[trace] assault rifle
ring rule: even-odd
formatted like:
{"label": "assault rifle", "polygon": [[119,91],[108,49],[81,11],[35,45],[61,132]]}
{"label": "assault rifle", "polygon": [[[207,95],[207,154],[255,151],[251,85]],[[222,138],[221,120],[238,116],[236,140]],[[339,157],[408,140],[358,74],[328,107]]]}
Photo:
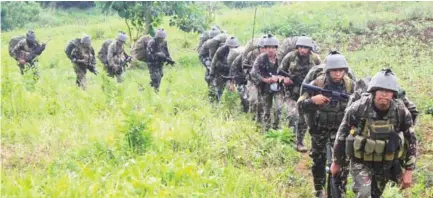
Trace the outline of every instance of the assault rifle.
{"label": "assault rifle", "polygon": [[124,56],[125,54],[125,59],[121,61],[120,66],[122,69],[122,71],[126,71],[127,64],[131,62],[132,61],[132,57],[128,55],[125,53]]}
{"label": "assault rifle", "polygon": [[39,45],[32,51],[31,51],[29,55],[25,57],[25,61],[31,64],[33,64],[33,60],[38,56],[42,54],[42,53],[45,49],[46,48],[46,44],[52,39],[50,37],[50,39],[40,45]]}
{"label": "assault rifle", "polygon": [[222,78],[226,80],[233,80],[237,83],[236,84],[240,85],[243,84],[247,84],[246,75],[230,76],[226,76],[222,75]]}
{"label": "assault rifle", "polygon": [[337,101],[345,99],[349,99],[350,95],[336,91],[326,89],[318,87],[317,87],[313,85],[302,83],[302,87],[308,92],[310,93],[314,92],[319,93],[329,98],[331,98],[331,101]]}

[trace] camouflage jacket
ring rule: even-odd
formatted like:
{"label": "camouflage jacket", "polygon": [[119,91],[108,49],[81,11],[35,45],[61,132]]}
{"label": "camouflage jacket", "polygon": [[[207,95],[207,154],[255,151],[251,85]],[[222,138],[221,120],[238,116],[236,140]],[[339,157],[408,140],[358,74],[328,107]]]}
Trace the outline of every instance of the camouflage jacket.
{"label": "camouflage jacket", "polygon": [[198,53],[199,52],[204,43],[208,40],[209,40],[209,31],[207,31],[203,32],[200,36],[199,40],[199,44],[197,48]]}
{"label": "camouflage jacket", "polygon": [[224,46],[219,47],[215,54],[213,59],[212,60],[210,71],[210,75],[217,75],[215,74],[222,75],[228,75],[230,71],[230,67],[229,67],[227,58],[230,51],[230,49],[228,46],[224,45]]}
{"label": "camouflage jacket", "polygon": [[404,162],[404,168],[409,169],[415,169],[417,146],[415,131],[413,125],[412,118],[408,110],[402,106],[397,104],[397,100],[392,100],[390,107],[385,117],[380,118],[373,108],[374,103],[372,95],[365,95],[348,107],[345,114],[342,122],[338,130],[334,147],[334,159],[336,163],[340,165],[344,162],[346,157],[345,150],[345,141],[350,132],[351,128],[359,126],[361,120],[367,119],[380,120],[386,119],[391,121],[396,132],[403,131],[404,139],[408,146]]}
{"label": "camouflage jacket", "polygon": [[92,46],[88,47],[90,48],[84,47],[80,44],[72,50],[71,55],[72,58],[76,58],[78,60],[84,60],[85,63],[76,63],[78,64],[82,64],[88,66],[92,66],[96,65],[96,61],[95,54],[93,47]]}
{"label": "camouflage jacket", "polygon": [[13,54],[16,59],[18,59],[22,57],[26,57],[36,48],[40,46],[41,45],[37,42],[36,41],[34,45],[29,45],[25,38],[21,40],[15,45],[15,46],[12,51]]}
{"label": "camouflage jacket", "polygon": [[246,84],[246,79],[247,75],[244,71],[242,67],[242,54],[239,54],[235,59],[232,64],[230,70],[230,76],[234,77],[237,84]]}
{"label": "camouflage jacket", "polygon": [[121,62],[124,60],[125,60],[125,53],[123,45],[121,45],[117,44],[117,41],[114,41],[108,46],[107,59],[109,67],[120,67]]}
{"label": "camouflage jacket", "polygon": [[260,51],[258,49],[249,52],[246,57],[242,62],[242,68],[247,75],[248,73],[247,80],[251,80],[251,75],[249,75],[253,67],[254,62],[259,55],[260,55]]}
{"label": "camouflage jacket", "polygon": [[206,60],[207,59],[212,60],[212,56],[211,58],[209,51],[210,51],[210,45],[208,41],[210,40],[207,41],[203,43],[205,44],[201,45],[201,46],[199,50],[199,59],[202,63],[203,65]]}
{"label": "camouflage jacket", "polygon": [[264,78],[267,78],[277,74],[278,66],[278,60],[277,58],[275,64],[271,63],[268,57],[268,53],[262,53],[255,59],[252,70],[251,70],[250,74],[252,81],[252,82],[258,86],[264,86],[265,84],[263,81]]}
{"label": "camouflage jacket", "polygon": [[161,63],[168,59],[172,59],[171,58],[166,41],[160,42],[158,42],[153,38],[148,42],[147,47],[147,62],[156,63]]}

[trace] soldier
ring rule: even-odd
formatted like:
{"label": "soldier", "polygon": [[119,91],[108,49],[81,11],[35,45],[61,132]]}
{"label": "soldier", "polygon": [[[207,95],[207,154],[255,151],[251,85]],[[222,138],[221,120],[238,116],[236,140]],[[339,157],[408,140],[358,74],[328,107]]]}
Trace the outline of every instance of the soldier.
{"label": "soldier", "polygon": [[[247,75],[242,68],[242,54],[238,54],[231,65],[230,69],[230,73],[231,85],[236,84],[236,85],[241,101],[242,110],[246,113],[248,112],[249,106],[247,95],[246,85],[247,83]],[[235,90],[231,90],[229,91],[233,91]]]}
{"label": "soldier", "polygon": [[249,111],[252,112],[257,123],[261,123],[262,114],[263,110],[263,107],[259,107],[257,86],[256,88],[256,86],[252,80],[250,73],[255,60],[260,54],[265,53],[267,48],[265,48],[264,43],[268,35],[264,35],[263,37],[259,39],[258,45],[257,49],[249,52],[248,53],[242,63],[242,68],[245,74],[247,74],[247,83],[246,87],[247,91],[247,95],[249,106]]}
{"label": "soldier", "polygon": [[392,169],[393,164],[397,161],[402,160],[405,170],[401,177],[401,187],[404,188],[410,187],[412,180],[412,172],[415,167],[417,145],[416,138],[411,115],[407,109],[398,103],[395,99],[397,96],[399,88],[396,78],[391,70],[387,69],[379,72],[374,76],[369,84],[367,91],[372,94],[365,95],[348,107],[338,131],[334,147],[334,158],[331,168],[331,173],[336,176],[341,170],[341,166],[348,157],[351,163],[350,169],[354,183],[352,189],[358,197],[368,197],[377,198],[381,196],[387,183],[391,175],[395,174]]}
{"label": "soldier", "polygon": [[209,74],[211,78],[211,85],[209,89],[209,95],[211,101],[216,101],[220,102],[220,98],[223,94],[224,88],[226,81],[222,76],[228,76],[230,71],[230,67],[227,59],[231,48],[235,48],[239,47],[239,43],[235,37],[231,37],[227,40],[223,46],[219,47],[215,54],[211,64],[210,72]]}
{"label": "soldier", "polygon": [[128,37],[127,36],[124,32],[120,32],[117,37],[117,39],[108,46],[107,59],[107,71],[110,77],[112,77],[116,76],[117,82],[120,83],[123,81],[122,76],[121,76],[125,69],[124,68],[126,64],[130,58],[126,53],[124,50],[124,45]]}
{"label": "soldier", "polygon": [[200,49],[205,42],[210,39],[211,39],[217,35],[221,33],[221,32],[217,26],[213,26],[211,30],[203,32],[200,36],[200,41],[198,46],[197,49],[198,53],[200,50]]}
{"label": "soldier", "polygon": [[31,30],[29,30],[26,34],[25,38],[22,39],[18,41],[14,47],[10,51],[12,56],[18,61],[18,65],[20,69],[21,74],[24,75],[24,71],[27,69],[33,69],[34,75],[37,80],[39,78],[39,74],[37,65],[38,61],[37,57],[44,51],[46,44],[44,43],[40,44],[37,42],[35,32]]}
{"label": "soldier", "polygon": [[79,44],[72,50],[71,55],[72,60],[71,60],[74,66],[74,70],[77,76],[76,82],[77,86],[81,87],[86,90],[86,75],[87,69],[96,75],[97,73],[95,66],[96,64],[95,52],[91,44],[91,40],[89,36],[85,35],[81,40]]}
{"label": "soldier", "polygon": [[[266,53],[263,53],[258,56],[255,61],[251,73],[252,80],[258,88],[258,96],[260,105],[263,107],[263,112],[261,122],[262,128],[264,132],[268,131],[271,127],[271,124],[273,129],[278,129],[279,125],[284,94],[281,93],[283,84],[287,85],[291,83],[290,79],[282,77],[277,74],[278,66],[278,61],[276,56],[276,52],[279,46],[279,42],[276,38],[271,35],[268,35],[268,38],[264,41],[264,45],[266,49]],[[275,99],[275,105],[274,120],[272,124],[270,115],[273,103]]]}
{"label": "soldier", "polygon": [[166,63],[174,65],[175,63],[171,58],[168,48],[167,43],[165,39],[167,35],[164,29],[158,29],[155,34],[154,38],[149,41],[147,45],[147,62],[151,79],[150,85],[154,88],[157,93],[160,87],[161,79],[163,76],[163,64]]}
{"label": "soldier", "polygon": [[296,43],[296,50],[292,51],[285,56],[281,62],[279,70],[287,73],[291,81],[293,81],[293,85],[289,86],[286,92],[290,94],[287,96],[287,102],[289,111],[288,112],[290,120],[290,125],[293,125],[294,127],[297,138],[297,150],[301,152],[306,152],[307,150],[303,144],[303,140],[307,129],[303,113],[299,111],[296,106],[296,102],[300,95],[300,90],[302,82],[309,71],[312,67],[321,63],[320,57],[312,51],[313,46],[313,41],[308,37],[299,37]]}
{"label": "soldier", "polygon": [[[314,186],[316,192],[315,197],[323,197],[323,188],[326,182],[326,144],[334,141],[337,130],[343,118],[348,99],[336,98],[329,98],[321,94],[305,92],[299,99],[298,102],[299,109],[309,114],[312,114],[314,117],[309,124],[311,137],[312,147],[310,154],[310,156],[313,160],[312,170]],[[347,94],[353,93],[354,87],[354,82],[347,76],[348,68],[349,68],[346,60],[344,56],[340,54],[329,54],[326,60],[325,73],[314,80],[311,84],[318,87],[337,92]]]}
{"label": "soldier", "polygon": [[[283,43],[279,49],[277,53],[277,58],[281,61],[284,57],[286,55],[290,52],[294,50],[296,50],[296,44],[299,38],[303,36],[305,35],[300,36],[289,37],[285,39],[284,39]],[[319,53],[320,52],[320,48],[319,47],[315,41],[312,41],[313,43],[312,51],[315,53]],[[313,78],[312,80],[314,80]]]}
{"label": "soldier", "polygon": [[[211,78],[209,74],[212,61],[213,58],[216,51],[220,46],[222,44],[226,41],[228,36],[227,34],[219,33],[219,34],[212,38],[213,39],[208,39],[201,47],[199,51],[199,59],[204,66],[206,67],[205,80],[208,84],[208,86],[211,86]],[[212,32],[212,35],[218,32],[220,30]]]}

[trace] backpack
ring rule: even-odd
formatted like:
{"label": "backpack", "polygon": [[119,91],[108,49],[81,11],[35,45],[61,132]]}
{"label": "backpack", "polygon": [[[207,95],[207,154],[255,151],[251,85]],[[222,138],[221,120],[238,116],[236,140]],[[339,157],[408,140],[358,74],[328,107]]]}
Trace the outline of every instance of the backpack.
{"label": "backpack", "polygon": [[76,38],[74,39],[69,41],[67,45],[66,44],[65,52],[68,58],[71,59],[72,59],[71,54],[73,50],[74,49],[80,44],[81,40],[81,38]]}
{"label": "backpack", "polygon": [[281,61],[282,61],[285,56],[286,55],[290,52],[296,49],[296,43],[298,39],[298,37],[291,37],[284,39],[284,40],[282,44],[278,49],[277,54],[277,59]]}
{"label": "backpack", "polygon": [[107,57],[108,49],[109,45],[115,40],[110,40],[112,39],[108,40],[104,41],[104,42],[101,48],[98,53],[98,58],[103,64],[107,64],[107,59],[106,61]]}
{"label": "backpack", "polygon": [[10,56],[15,58],[12,51],[18,43],[20,41],[22,41],[20,40],[27,38],[24,36],[15,36],[14,38],[13,36],[9,42],[9,46],[8,47]]}
{"label": "backpack", "polygon": [[249,52],[254,51],[256,49],[258,49],[258,45],[259,45],[260,38],[254,38],[256,39],[249,40],[245,46],[245,49],[242,55],[242,59],[246,59],[247,56]]}
{"label": "backpack", "polygon": [[232,67],[232,64],[239,54],[240,55],[241,55],[245,48],[243,47],[240,47],[236,48],[230,49],[229,53],[227,57],[227,62],[229,67]]}
{"label": "backpack", "polygon": [[131,50],[131,56],[140,61],[146,62],[147,56],[147,44],[152,38],[151,36],[145,35],[144,35],[137,40]]}

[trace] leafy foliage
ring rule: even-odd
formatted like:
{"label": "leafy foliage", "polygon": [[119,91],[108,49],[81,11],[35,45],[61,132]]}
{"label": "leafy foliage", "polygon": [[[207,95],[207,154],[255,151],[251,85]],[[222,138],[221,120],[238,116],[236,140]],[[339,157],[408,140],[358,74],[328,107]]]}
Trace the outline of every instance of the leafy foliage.
{"label": "leafy foliage", "polygon": [[270,1],[256,2],[248,1],[225,1],[224,3],[227,7],[234,8],[245,8],[257,6],[271,6],[277,3],[273,1]]}
{"label": "leafy foliage", "polygon": [[135,32],[133,40],[138,38],[140,33],[148,33],[153,36],[155,32],[156,27],[162,24],[163,18],[165,16],[170,16],[170,25],[179,27],[182,30],[186,32],[198,32],[201,28],[205,27],[205,22],[206,20],[202,11],[194,3],[188,2],[154,2],[150,1],[142,2],[127,2],[118,1],[114,2],[101,2],[103,10],[106,13],[112,10],[116,11],[119,16],[124,19],[128,27],[130,36],[132,39],[132,32]]}
{"label": "leafy foliage", "polygon": [[24,27],[27,23],[38,20],[39,16],[38,16],[41,11],[41,8],[39,4],[35,2],[7,1],[9,2],[1,2],[1,23],[2,31],[6,30],[10,30]]}

